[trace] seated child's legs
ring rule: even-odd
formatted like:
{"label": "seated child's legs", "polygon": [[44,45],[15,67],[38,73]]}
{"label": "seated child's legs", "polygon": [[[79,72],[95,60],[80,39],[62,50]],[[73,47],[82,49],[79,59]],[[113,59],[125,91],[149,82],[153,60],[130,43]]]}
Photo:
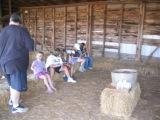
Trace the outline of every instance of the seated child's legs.
{"label": "seated child's legs", "polygon": [[89,68],[89,61],[88,57],[85,57],[84,69],[85,68],[87,71]]}
{"label": "seated child's legs", "polygon": [[50,67],[46,70],[49,72],[51,79],[53,78],[55,71],[56,70],[52,67]]}
{"label": "seated child's legs", "polygon": [[90,56],[88,58],[88,66],[89,68],[93,68],[93,58],[94,57]]}
{"label": "seated child's legs", "polygon": [[71,66],[71,76],[73,76],[75,72],[75,69],[73,63]]}
{"label": "seated child's legs", "polygon": [[79,57],[78,62],[80,62],[81,65],[79,69],[80,72],[84,72],[85,70],[84,66],[85,62],[85,59],[81,58],[80,59]]}
{"label": "seated child's legs", "polygon": [[48,78],[48,82],[51,88],[56,91],[56,88],[55,88],[52,80],[49,74],[46,74],[47,78]]}
{"label": "seated child's legs", "polygon": [[49,83],[47,76],[47,74],[42,74],[38,76],[39,79],[43,79],[44,80],[44,84],[45,84],[47,88],[47,92],[50,93],[54,92],[53,91],[50,86]]}
{"label": "seated child's legs", "polygon": [[62,71],[64,71],[65,75],[68,77],[70,77],[70,75],[67,67],[66,66],[62,66]]}
{"label": "seated child's legs", "polygon": [[86,60],[82,58],[78,58],[78,61],[76,61],[81,63],[81,66],[84,65],[85,61]]}

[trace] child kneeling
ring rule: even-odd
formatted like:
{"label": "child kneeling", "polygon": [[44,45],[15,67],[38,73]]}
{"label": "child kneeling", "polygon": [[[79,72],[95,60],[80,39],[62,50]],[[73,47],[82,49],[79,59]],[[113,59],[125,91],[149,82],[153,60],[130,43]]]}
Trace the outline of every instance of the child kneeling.
{"label": "child kneeling", "polygon": [[36,60],[34,60],[31,66],[31,71],[32,69],[37,80],[38,79],[43,79],[44,80],[44,84],[45,84],[47,88],[47,92],[50,93],[52,93],[54,89],[55,92],[56,90],[56,89],[53,84],[50,76],[48,72],[46,71],[45,66],[45,62],[43,60],[44,53],[42,52],[38,52],[36,56]]}

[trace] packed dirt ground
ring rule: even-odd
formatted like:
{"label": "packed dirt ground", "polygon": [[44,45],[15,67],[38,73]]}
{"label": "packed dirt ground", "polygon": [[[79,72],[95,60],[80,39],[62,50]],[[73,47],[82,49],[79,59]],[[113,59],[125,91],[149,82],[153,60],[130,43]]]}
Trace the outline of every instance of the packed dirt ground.
{"label": "packed dirt ground", "polygon": [[[133,61],[121,61],[104,58],[96,58],[93,70],[88,71],[84,73],[76,72],[77,83],[73,84],[65,82],[60,78],[55,78],[55,82],[57,90],[57,92],[49,95],[44,92],[43,86],[36,94],[27,96],[24,100],[25,104],[31,109],[26,113],[13,115],[7,110],[5,111],[0,108],[0,120],[122,120],[126,119],[131,120],[160,120],[160,67],[160,63],[156,62],[153,62],[143,66]],[[132,115],[130,118],[118,118],[113,116],[109,116],[105,115],[100,112],[100,96],[102,91],[106,86],[107,84],[111,82],[111,71],[115,69],[119,69],[122,68],[133,68],[138,70],[138,81],[140,84],[142,92],[141,94],[141,98]]]}

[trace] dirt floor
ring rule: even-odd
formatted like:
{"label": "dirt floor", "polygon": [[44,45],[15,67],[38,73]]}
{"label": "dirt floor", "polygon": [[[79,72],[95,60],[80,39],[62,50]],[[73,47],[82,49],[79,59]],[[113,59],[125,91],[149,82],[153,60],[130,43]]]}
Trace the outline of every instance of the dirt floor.
{"label": "dirt floor", "polygon": [[[67,83],[62,80],[56,80],[55,83],[58,90],[56,93],[49,95],[44,92],[43,88],[33,96],[24,99],[25,104],[31,109],[26,113],[13,115],[7,111],[3,111],[0,107],[0,120],[126,120],[124,119],[131,120],[160,120],[160,75],[159,77],[160,71],[160,63],[150,63],[149,65],[143,66],[140,65],[131,61],[120,61],[102,58],[100,58],[95,61],[94,69],[90,71],[83,73],[76,73],[77,80],[76,84]],[[139,74],[138,76],[138,80],[140,83],[141,89],[142,91],[141,98],[133,113],[133,115],[129,118],[118,118],[113,116],[109,116],[105,115],[100,112],[100,95],[102,91],[106,86],[107,84],[111,82],[111,77],[110,72],[114,69],[118,69],[121,68],[133,68],[137,69]]]}

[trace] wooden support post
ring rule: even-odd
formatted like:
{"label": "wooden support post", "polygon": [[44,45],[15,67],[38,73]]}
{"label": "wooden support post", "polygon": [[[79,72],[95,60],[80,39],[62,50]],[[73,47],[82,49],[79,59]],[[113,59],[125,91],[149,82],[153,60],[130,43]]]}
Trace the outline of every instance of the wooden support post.
{"label": "wooden support post", "polygon": [[144,25],[145,13],[145,3],[141,2],[140,5],[140,15],[139,20],[138,35],[137,45],[136,56],[136,61],[140,62],[141,60],[141,50],[143,39],[143,29]]}
{"label": "wooden support post", "polygon": [[[2,18],[2,0],[0,0],[0,18]],[[3,27],[2,22],[0,19],[0,32],[2,28]]]}
{"label": "wooden support post", "polygon": [[102,55],[104,58],[105,54],[105,49],[106,35],[106,23],[107,9],[107,5],[105,3],[104,8],[104,17],[103,30],[103,46]]}
{"label": "wooden support post", "polygon": [[118,59],[120,59],[120,47],[122,39],[122,26],[123,22],[124,10],[124,4],[122,4],[121,13],[121,17],[119,25],[119,29],[118,33],[119,37],[119,40],[118,43],[119,41],[118,46]]}
{"label": "wooden support post", "polygon": [[8,5],[9,9],[9,15],[13,14],[12,13],[12,1],[10,0],[8,0],[8,3],[9,7]]}
{"label": "wooden support post", "polygon": [[37,35],[37,8],[36,10],[35,23],[35,38],[34,42],[35,40],[34,45],[34,51],[36,51],[36,47]]}
{"label": "wooden support post", "polygon": [[55,49],[55,8],[53,8],[53,9],[52,13],[53,11],[52,18],[52,44],[51,42],[52,46],[52,49]]}
{"label": "wooden support post", "polygon": [[65,7],[65,12],[64,25],[64,47],[66,50],[66,42],[67,40],[66,41],[67,28],[66,29],[67,25],[66,27],[67,15],[67,7]]}
{"label": "wooden support post", "polygon": [[91,46],[92,32],[92,4],[88,5],[89,10],[88,13],[88,39],[87,43],[88,41],[88,45],[89,49],[88,47],[89,51],[89,54],[91,54]]}
{"label": "wooden support post", "polygon": [[43,8],[43,13],[42,17],[43,21],[43,33],[42,46],[42,50],[44,50],[45,44],[45,8]]}
{"label": "wooden support post", "polygon": [[77,21],[78,13],[77,6],[74,8],[76,9],[75,13],[76,11],[75,20],[75,40],[76,38],[75,43],[77,43]]}

